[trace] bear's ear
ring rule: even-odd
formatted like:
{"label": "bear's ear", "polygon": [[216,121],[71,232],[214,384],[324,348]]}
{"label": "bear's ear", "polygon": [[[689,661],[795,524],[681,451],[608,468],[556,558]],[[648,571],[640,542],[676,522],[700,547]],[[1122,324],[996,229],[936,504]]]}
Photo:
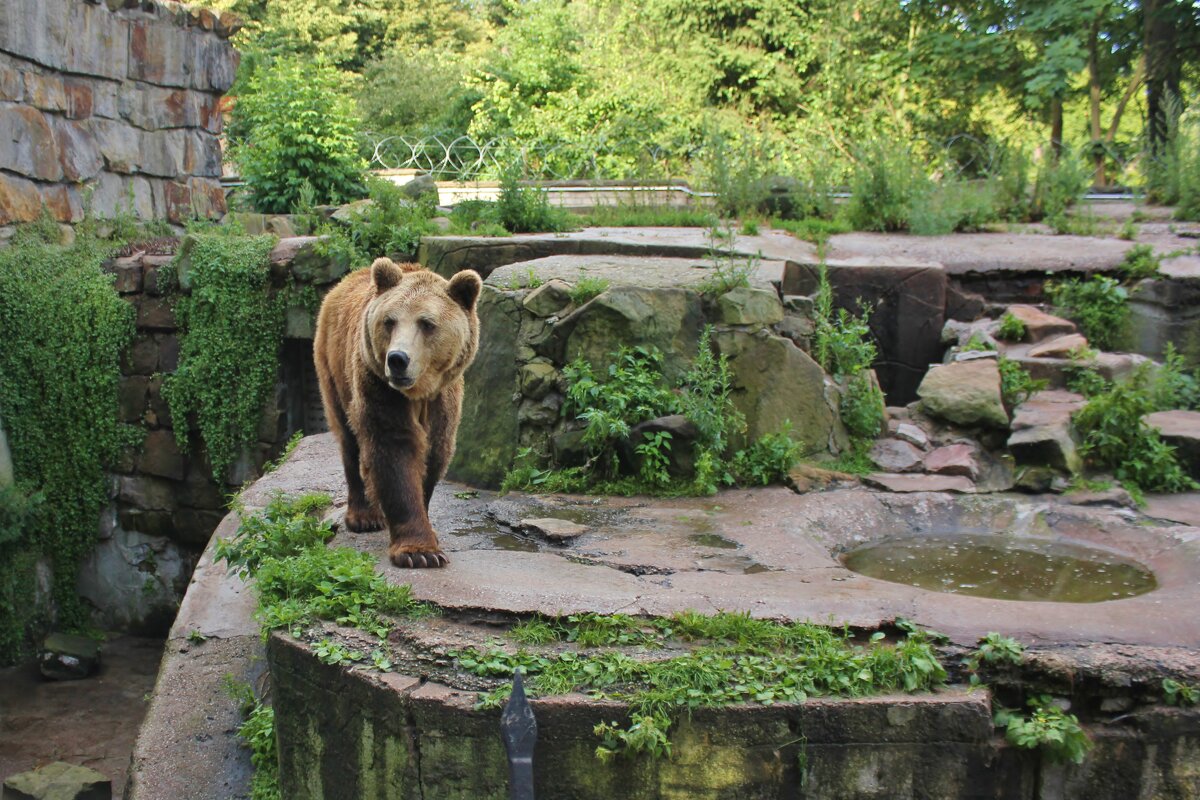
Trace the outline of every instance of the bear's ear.
{"label": "bear's ear", "polygon": [[388,258],[378,258],[373,263],[371,268],[373,281],[378,294],[384,293],[399,284],[403,278],[404,271]]}
{"label": "bear's ear", "polygon": [[482,281],[478,273],[472,270],[467,270],[456,273],[449,282],[448,292],[451,297],[468,312],[474,308],[482,287]]}

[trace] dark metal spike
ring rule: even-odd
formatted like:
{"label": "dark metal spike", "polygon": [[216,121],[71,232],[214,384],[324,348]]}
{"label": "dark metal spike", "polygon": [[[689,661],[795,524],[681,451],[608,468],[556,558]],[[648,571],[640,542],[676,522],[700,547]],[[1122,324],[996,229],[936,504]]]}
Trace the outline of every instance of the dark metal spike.
{"label": "dark metal spike", "polygon": [[514,800],[533,800],[534,794],[532,765],[534,748],[537,737],[537,722],[524,690],[521,672],[518,668],[514,673],[513,689],[501,715],[501,731],[508,756],[510,771],[510,797]]}

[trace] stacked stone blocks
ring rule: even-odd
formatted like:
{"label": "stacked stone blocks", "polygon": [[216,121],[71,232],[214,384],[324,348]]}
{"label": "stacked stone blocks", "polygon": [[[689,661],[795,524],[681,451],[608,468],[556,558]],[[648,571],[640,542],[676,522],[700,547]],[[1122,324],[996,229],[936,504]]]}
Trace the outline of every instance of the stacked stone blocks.
{"label": "stacked stone blocks", "polygon": [[80,222],[88,204],[98,218],[129,211],[142,219],[163,218],[177,225],[193,217],[218,218],[226,212],[221,177],[222,95],[234,80],[238,57],[228,39],[239,27],[235,17],[177,4],[132,0],[8,0],[0,6],[0,227],[31,221],[46,207],[59,223]]}

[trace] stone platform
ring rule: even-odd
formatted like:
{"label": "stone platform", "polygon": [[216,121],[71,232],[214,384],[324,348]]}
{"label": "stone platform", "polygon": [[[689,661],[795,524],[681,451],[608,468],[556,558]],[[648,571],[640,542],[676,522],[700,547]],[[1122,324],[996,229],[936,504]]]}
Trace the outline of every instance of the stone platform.
{"label": "stone platform", "polygon": [[[445,649],[489,641],[511,622],[535,612],[552,615],[586,611],[656,616],[682,610],[747,612],[757,617],[846,625],[857,631],[892,630],[900,617],[949,635],[941,657],[948,668],[987,631],[1015,636],[1028,646],[1022,681],[1069,699],[1098,748],[1081,767],[1049,767],[1031,753],[1012,750],[990,726],[988,693],[951,687],[934,695],[824,700],[698,712],[671,729],[677,757],[663,762],[624,761],[605,769],[593,758],[593,725],[628,713],[619,706],[573,695],[534,701],[541,727],[537,758],[539,797],[779,797],[804,788],[804,796],[826,798],[959,797],[1137,797],[1141,786],[1154,785],[1157,797],[1193,797],[1200,788],[1200,714],[1161,706],[1161,679],[1200,680],[1200,625],[1194,613],[1200,593],[1200,529],[1120,508],[1074,506],[1060,498],[885,493],[855,487],[799,496],[785,488],[729,491],[710,498],[680,499],[497,496],[443,483],[430,509],[451,561],[443,571],[401,571],[385,563],[383,533],[339,533],[334,542],[379,554],[382,573],[444,610],[438,619],[403,624],[386,645],[399,674],[320,664],[306,642],[276,634],[269,647],[288,797],[506,797],[497,712],[473,711],[479,680],[456,670]],[[220,699],[223,673],[253,677],[261,665],[250,594],[212,560],[209,547],[176,623],[134,764],[130,798],[205,797],[238,793],[246,762],[232,738],[234,702]],[[859,543],[895,533],[1000,529],[1009,535],[1077,541],[1131,556],[1156,571],[1160,588],[1140,597],[1094,604],[1012,602],[936,593],[857,576],[841,566],[836,554]],[[337,451],[329,434],[306,438],[286,465],[260,481],[244,495],[249,511],[264,506],[273,492],[327,491],[335,497],[334,518],[344,506],[345,493]],[[320,635],[367,647],[364,634],[327,624]],[[579,535],[564,542],[549,517],[583,526]],[[1165,517],[1184,518],[1197,498],[1176,498]],[[231,536],[237,523],[231,516],[216,535]],[[211,638],[199,644],[187,641],[192,630]]]}

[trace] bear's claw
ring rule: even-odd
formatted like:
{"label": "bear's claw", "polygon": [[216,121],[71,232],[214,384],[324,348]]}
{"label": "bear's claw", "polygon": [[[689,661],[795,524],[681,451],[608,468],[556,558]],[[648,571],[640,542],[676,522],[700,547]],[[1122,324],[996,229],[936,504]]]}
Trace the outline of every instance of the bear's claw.
{"label": "bear's claw", "polygon": [[377,513],[348,510],[345,516],[345,527],[351,532],[362,532],[380,530],[386,528],[386,521],[382,515]]}
{"label": "bear's claw", "polygon": [[397,568],[438,568],[446,566],[449,562],[448,558],[440,551],[429,553],[401,553],[391,555],[391,561]]}

